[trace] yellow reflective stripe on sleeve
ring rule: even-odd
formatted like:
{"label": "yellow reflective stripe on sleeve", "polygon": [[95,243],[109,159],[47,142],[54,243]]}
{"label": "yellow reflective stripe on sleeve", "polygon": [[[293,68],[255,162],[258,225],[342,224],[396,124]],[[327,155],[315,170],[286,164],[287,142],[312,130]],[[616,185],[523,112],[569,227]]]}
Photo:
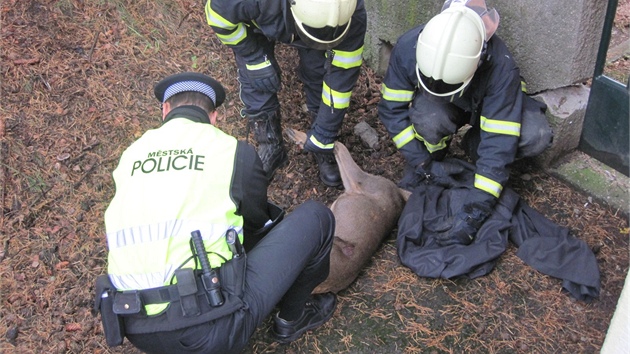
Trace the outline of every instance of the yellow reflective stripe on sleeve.
{"label": "yellow reflective stripe on sleeve", "polygon": [[399,149],[414,139],[415,135],[415,132],[413,126],[410,126],[405,129],[395,136],[392,139],[397,148]]}
{"label": "yellow reflective stripe on sleeve", "polygon": [[489,119],[483,116],[481,116],[480,126],[482,130],[487,132],[508,135],[516,136],[520,136],[521,123],[520,123]]}
{"label": "yellow reflective stripe on sleeve", "polygon": [[489,193],[497,198],[499,198],[503,188],[499,183],[481,175],[475,174],[474,186],[479,189]]}
{"label": "yellow reflective stripe on sleeve", "polygon": [[311,136],[309,139],[312,143],[321,149],[333,149],[334,147],[334,142],[329,144],[324,144],[318,141],[315,137],[316,136],[311,135]]}
{"label": "yellow reflective stripe on sleeve", "polygon": [[526,93],[527,91],[527,86],[525,81],[521,81],[521,88],[522,92]]}
{"label": "yellow reflective stripe on sleeve", "polygon": [[416,132],[415,137],[422,142],[430,153],[432,153],[443,149],[447,147],[446,143],[451,137],[447,135],[447,136],[443,137],[437,144],[431,144],[428,142],[421,136]]}
{"label": "yellow reflective stripe on sleeve", "polygon": [[347,52],[349,51],[343,51],[335,50],[332,62],[332,65],[340,68],[347,69],[355,67],[359,67],[362,63],[362,58],[363,46],[355,51]]}
{"label": "yellow reflective stripe on sleeve", "polygon": [[386,100],[398,102],[411,102],[413,98],[414,91],[404,90],[399,90],[391,89],[383,83],[381,91],[382,93],[382,98]]}
{"label": "yellow reflective stripe on sleeve", "polygon": [[263,62],[258,64],[254,64],[252,65],[246,64],[247,69],[250,70],[259,70],[267,67],[271,65],[271,61],[267,60]]}
{"label": "yellow reflective stripe on sleeve", "polygon": [[333,108],[340,109],[348,108],[350,103],[351,91],[345,92],[341,92],[333,90],[324,82],[322,92],[322,101],[328,106],[332,106]]}

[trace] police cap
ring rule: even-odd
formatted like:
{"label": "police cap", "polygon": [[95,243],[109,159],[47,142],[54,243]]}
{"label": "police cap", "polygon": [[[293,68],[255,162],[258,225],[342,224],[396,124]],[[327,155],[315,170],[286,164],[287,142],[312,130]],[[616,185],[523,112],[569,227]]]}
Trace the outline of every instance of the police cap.
{"label": "police cap", "polygon": [[208,76],[200,73],[190,72],[185,72],[168,76],[156,84],[154,89],[154,93],[157,99],[163,103],[171,97],[182,92],[199,92],[209,97],[214,104],[215,108],[220,106],[225,99],[225,91],[223,87],[219,82]]}

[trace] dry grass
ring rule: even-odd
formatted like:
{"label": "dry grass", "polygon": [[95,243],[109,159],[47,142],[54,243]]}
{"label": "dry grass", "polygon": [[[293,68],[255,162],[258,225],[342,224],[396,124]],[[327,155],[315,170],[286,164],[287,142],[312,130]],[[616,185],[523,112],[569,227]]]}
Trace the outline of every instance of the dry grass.
{"label": "dry grass", "polygon": [[[228,94],[219,127],[243,139],[246,129],[241,118],[232,52],[220,44],[205,24],[200,2],[188,0],[166,2],[113,0],[109,1],[27,1],[7,0],[1,3],[1,37],[0,176],[2,215],[0,222],[0,353],[134,353],[130,344],[111,350],[106,347],[98,317],[90,314],[95,276],[105,273],[106,248],[102,215],[115,190],[111,175],[121,151],[144,131],[159,125],[159,107],[152,95],[153,84],[166,75],[182,71],[198,71],[211,74],[226,86]],[[248,353],[435,353],[478,352],[497,353],[598,352],[603,340],[628,268],[628,218],[594,202],[555,179],[523,163],[514,174],[513,187],[534,207],[552,220],[568,227],[595,250],[602,274],[601,298],[591,303],[577,302],[561,291],[560,281],[535,272],[516,257],[514,247],[509,248],[490,275],[476,279],[437,280],[420,278],[398,263],[393,232],[355,283],[340,294],[339,308],[330,323],[285,347],[272,342],[267,335],[269,320],[254,334]],[[362,168],[398,181],[403,161],[387,138],[379,151],[368,150],[352,132],[353,126],[362,119],[377,129],[381,137],[387,136],[376,114],[380,80],[367,68],[363,69],[341,137]],[[308,197],[329,203],[342,192],[321,186],[311,158],[291,146],[290,163],[270,187],[271,199],[290,210]],[[304,102],[295,72],[296,55],[291,48],[280,46],[285,83],[282,93],[284,124],[304,131],[309,122],[301,107]],[[522,172],[530,175],[532,179],[520,179]]]}

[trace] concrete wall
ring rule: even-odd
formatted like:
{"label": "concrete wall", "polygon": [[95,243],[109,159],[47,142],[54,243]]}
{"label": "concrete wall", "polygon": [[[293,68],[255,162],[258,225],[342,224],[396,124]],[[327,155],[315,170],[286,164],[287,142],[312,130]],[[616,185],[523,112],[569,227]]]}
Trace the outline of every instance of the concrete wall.
{"label": "concrete wall", "polygon": [[[529,92],[534,93],[584,82],[592,76],[604,22],[607,0],[557,0],[551,1],[529,0],[487,0],[488,7],[495,7],[502,18],[497,33],[504,40],[514,56],[528,85]],[[440,11],[443,1],[439,0],[365,0],[368,16],[368,25],[364,58],[367,64],[379,73],[384,75],[391,48],[401,34],[419,24],[424,23]]]}

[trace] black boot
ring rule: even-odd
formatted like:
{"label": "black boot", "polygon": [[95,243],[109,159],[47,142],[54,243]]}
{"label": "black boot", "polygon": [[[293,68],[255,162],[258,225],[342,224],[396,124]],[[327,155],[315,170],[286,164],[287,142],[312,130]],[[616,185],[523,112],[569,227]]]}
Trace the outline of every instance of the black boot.
{"label": "black boot", "polygon": [[342,183],[338,165],[337,164],[334,154],[320,153],[313,153],[319,167],[320,180],[327,186],[332,187],[339,187]]}
{"label": "black boot", "polygon": [[248,119],[254,131],[254,136],[258,144],[258,154],[263,164],[263,168],[270,182],[273,178],[274,174],[277,169],[284,166],[288,160],[288,156],[284,146],[281,128],[280,115],[279,111],[275,112],[262,112],[255,115],[249,115]]}
{"label": "black boot", "polygon": [[274,324],[272,328],[272,333],[276,340],[282,343],[288,343],[296,340],[303,334],[309,330],[314,329],[322,325],[332,317],[335,311],[336,305],[336,295],[331,293],[312,295],[311,299],[306,302],[304,310],[300,318],[293,321],[287,321],[281,318],[276,314],[274,317]]}

